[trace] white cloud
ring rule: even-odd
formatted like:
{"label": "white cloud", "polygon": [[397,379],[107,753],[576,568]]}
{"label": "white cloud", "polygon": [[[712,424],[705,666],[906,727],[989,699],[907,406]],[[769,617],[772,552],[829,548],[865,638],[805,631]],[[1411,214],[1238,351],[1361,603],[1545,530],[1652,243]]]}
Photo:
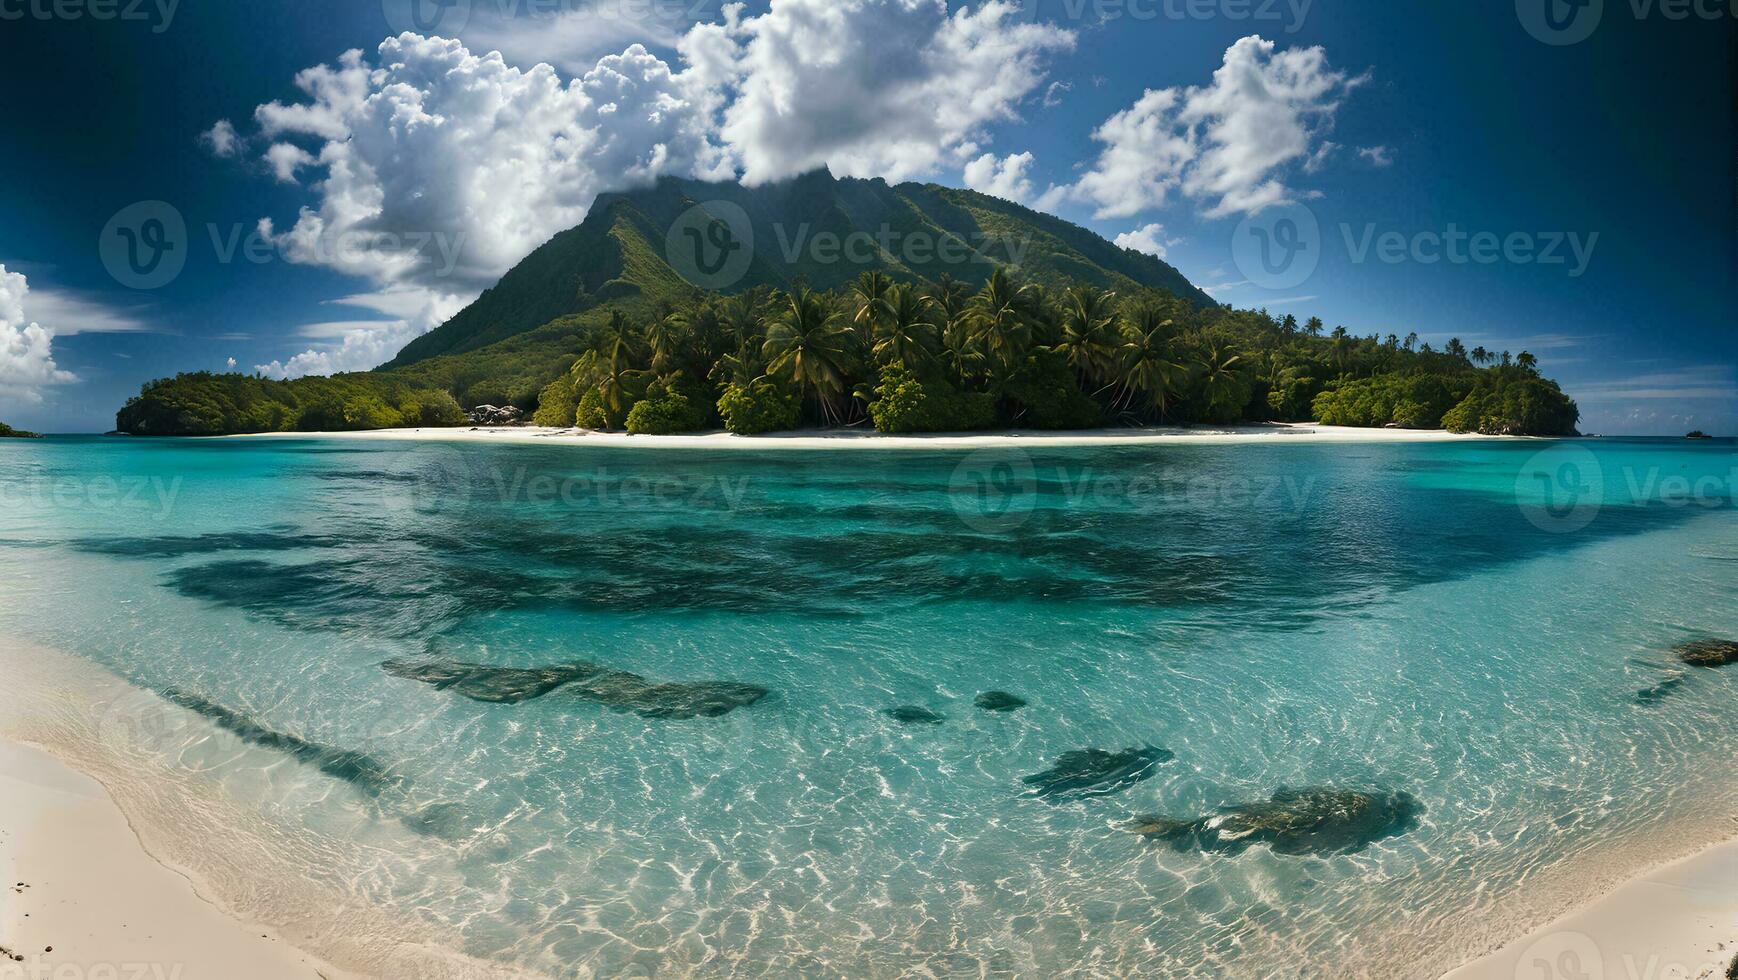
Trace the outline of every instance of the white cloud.
{"label": "white cloud", "polygon": [[500,51],[510,63],[521,65],[549,63],[573,75],[586,73],[603,55],[619,52],[633,43],[674,49],[693,24],[689,13],[712,8],[710,4],[655,2],[644,0],[584,0],[555,10],[535,10],[536,4],[478,3],[459,37],[472,51]]}
{"label": "white cloud", "polygon": [[963,169],[963,178],[967,187],[996,197],[1023,204],[1031,195],[1034,186],[1026,173],[1034,159],[1031,151],[1018,154],[1012,154],[1000,160],[992,153],[986,153],[968,162]]}
{"label": "white cloud", "polygon": [[232,371],[237,367],[238,363],[235,357],[229,357],[226,361],[226,368]]}
{"label": "white cloud", "polygon": [[1296,196],[1286,183],[1291,165],[1327,159],[1321,144],[1342,96],[1362,81],[1330,68],[1322,47],[1278,51],[1274,43],[1252,34],[1233,43],[1207,86],[1149,90],[1129,108],[1112,116],[1092,134],[1104,147],[1092,168],[1074,185],[1058,195],[1095,204],[1098,218],[1129,217],[1162,205],[1176,192],[1200,202],[1207,217],[1253,212]]}
{"label": "white cloud", "polygon": [[1146,253],[1162,259],[1167,255],[1163,226],[1154,222],[1117,235],[1113,243],[1121,247]]}
{"label": "white cloud", "polygon": [[58,369],[51,352],[54,330],[25,319],[24,304],[29,288],[26,277],[22,273],[9,272],[0,264],[0,399],[36,404],[42,401],[42,389],[48,386],[73,382],[78,380],[72,373]]}
{"label": "white cloud", "polygon": [[734,78],[736,97],[724,111],[721,133],[750,184],[780,179],[825,165],[838,175],[879,176],[894,182],[933,172],[957,145],[976,139],[989,123],[1015,118],[1017,105],[1045,82],[1047,55],[1074,48],[1075,34],[1050,25],[1020,22],[1014,4],[994,1],[948,14],[946,0],[774,0],[766,15],[740,20],[731,38],[738,44]]}
{"label": "white cloud", "polygon": [[347,297],[332,304],[401,313],[400,319],[373,321],[339,321],[304,325],[296,331],[302,337],[323,342],[291,358],[253,366],[256,373],[280,379],[368,370],[392,358],[408,343],[457,313],[469,299],[430,295],[419,290],[402,288]]}
{"label": "white cloud", "polygon": [[242,147],[236,130],[229,119],[220,119],[211,128],[200,135],[199,140],[214,156],[221,158],[230,158],[239,154]]}
{"label": "white cloud", "polygon": [[1378,146],[1365,147],[1358,150],[1359,155],[1369,161],[1371,165],[1379,168],[1389,166],[1393,161],[1393,151],[1387,146],[1378,145]]}
{"label": "white cloud", "polygon": [[131,311],[115,309],[77,294],[32,286],[30,290],[30,310],[33,317],[43,322],[53,324],[55,337],[65,337],[91,333],[124,333],[151,332],[152,328]]}
{"label": "white cloud", "polygon": [[297,183],[296,173],[299,168],[313,165],[317,162],[312,155],[297,145],[290,143],[274,143],[263,156],[279,183]]}
{"label": "white cloud", "polygon": [[1060,105],[1065,94],[1073,89],[1073,82],[1063,81],[1056,81],[1051,83],[1047,89],[1043,98],[1043,104],[1047,107],[1054,107]]}

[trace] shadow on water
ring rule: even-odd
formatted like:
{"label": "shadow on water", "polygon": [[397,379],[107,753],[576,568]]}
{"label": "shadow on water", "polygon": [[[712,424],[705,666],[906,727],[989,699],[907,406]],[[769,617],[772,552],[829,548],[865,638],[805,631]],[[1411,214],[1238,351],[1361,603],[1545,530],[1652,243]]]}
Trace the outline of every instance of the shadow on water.
{"label": "shadow on water", "polygon": [[[1700,510],[1654,504],[1606,506],[1589,525],[1559,534],[1528,519],[1508,490],[1410,486],[1406,480],[1450,465],[1414,451],[1352,461],[1317,452],[1305,458],[1246,450],[1162,457],[1121,451],[1038,460],[1022,508],[986,522],[958,475],[958,455],[841,456],[829,453],[746,459],[731,453],[593,452],[591,470],[576,470],[573,454],[540,446],[477,453],[494,466],[418,471],[438,509],[391,513],[371,505],[383,479],[405,480],[405,472],[365,466],[316,474],[336,485],[355,483],[355,505],[320,515],[317,532],[291,525],[200,535],[87,539],[73,543],[85,551],[126,558],[179,560],[164,582],[183,595],[269,618],[290,627],[400,637],[433,637],[477,613],[537,609],[628,613],[739,612],[856,619],[883,602],[911,606],[954,603],[1107,604],[1208,613],[1215,625],[1276,630],[1304,629],[1392,597],[1394,592],[1688,520]],[[522,499],[502,487],[526,487],[539,478],[584,490],[544,499]],[[1255,492],[1228,494],[1220,483],[1198,492],[1201,478],[1230,471]],[[1305,463],[1321,471],[1286,490],[1281,482]]]}

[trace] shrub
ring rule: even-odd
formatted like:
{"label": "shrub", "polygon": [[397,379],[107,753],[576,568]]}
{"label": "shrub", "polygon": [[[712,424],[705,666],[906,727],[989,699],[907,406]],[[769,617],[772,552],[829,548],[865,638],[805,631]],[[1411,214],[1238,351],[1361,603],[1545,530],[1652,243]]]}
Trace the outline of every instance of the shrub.
{"label": "shrub", "polygon": [[883,368],[880,383],[875,390],[878,397],[870,406],[870,415],[878,431],[886,433],[911,432],[952,432],[980,430],[992,427],[996,423],[995,398],[987,393],[962,393],[940,380],[921,381],[902,365],[895,363]]}
{"label": "shrub", "polygon": [[794,397],[770,381],[758,380],[745,385],[731,383],[718,400],[717,408],[727,430],[733,433],[746,435],[795,428],[799,417],[799,403]]}
{"label": "shrub", "polygon": [[704,428],[707,420],[697,402],[679,389],[655,383],[648,391],[647,397],[634,405],[626,420],[627,431],[632,434],[664,435],[698,431]]}
{"label": "shrub", "polygon": [[539,396],[537,408],[532,417],[532,424],[540,426],[565,428],[575,424],[578,408],[578,395],[570,375],[563,375],[543,388]]}

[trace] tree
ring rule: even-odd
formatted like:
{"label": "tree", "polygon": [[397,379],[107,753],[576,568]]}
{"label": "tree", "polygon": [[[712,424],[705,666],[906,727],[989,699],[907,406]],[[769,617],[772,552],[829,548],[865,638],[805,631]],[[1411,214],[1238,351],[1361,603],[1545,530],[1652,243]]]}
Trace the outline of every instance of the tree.
{"label": "tree", "polygon": [[844,391],[852,333],[840,324],[841,316],[825,296],[805,286],[800,286],[784,296],[781,312],[768,328],[764,351],[768,363],[767,374],[790,381],[800,391],[811,391],[815,396],[824,420],[830,423],[839,419],[833,400]]}
{"label": "tree", "polygon": [[1490,363],[1492,359],[1491,354],[1481,345],[1473,349],[1470,356],[1473,363],[1482,367]]}
{"label": "tree", "polygon": [[1207,416],[1215,420],[1230,421],[1239,418],[1250,396],[1249,383],[1242,370],[1243,359],[1236,349],[1228,345],[1215,344],[1209,347],[1199,361],[1199,381],[1202,388]]}
{"label": "tree", "polygon": [[1114,294],[1089,285],[1074,285],[1064,293],[1061,323],[1061,342],[1055,347],[1088,388],[1096,388],[1112,375],[1122,339],[1117,332],[1114,308]]}
{"label": "tree", "polygon": [[1148,307],[1138,310],[1131,321],[1125,325],[1121,356],[1126,398],[1153,410],[1163,419],[1167,404],[1187,370],[1176,360],[1172,350],[1175,322],[1165,317],[1156,309]]}
{"label": "tree", "polygon": [[881,365],[897,361],[915,369],[932,361],[935,328],[929,317],[936,301],[907,285],[896,285],[889,289],[879,301],[882,312],[875,330],[874,356]]}
{"label": "tree", "polygon": [[969,312],[974,328],[974,340],[990,358],[1009,368],[1023,358],[1030,344],[1031,325],[1024,308],[1031,296],[1030,287],[1017,284],[1004,268],[997,267],[983,287],[970,301]]}

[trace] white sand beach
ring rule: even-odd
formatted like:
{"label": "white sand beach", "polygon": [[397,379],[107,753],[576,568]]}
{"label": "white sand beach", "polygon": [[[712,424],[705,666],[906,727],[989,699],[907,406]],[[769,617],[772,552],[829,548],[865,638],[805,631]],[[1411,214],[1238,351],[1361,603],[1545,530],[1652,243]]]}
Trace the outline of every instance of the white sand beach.
{"label": "white sand beach", "polygon": [[1447,980],[1723,980],[1738,959],[1738,840],[1731,840],[1638,876],[1588,905],[1446,975]]}
{"label": "white sand beach", "polygon": [[1062,432],[1014,431],[988,433],[887,435],[869,429],[797,431],[744,437],[724,432],[688,435],[652,436],[531,426],[394,429],[335,433],[263,433],[228,438],[304,438],[314,434],[324,438],[551,444],[668,449],[687,448],[727,450],[836,449],[918,449],[933,450],[1184,444],[1282,444],[1442,442],[1520,437],[1502,437],[1452,433],[1440,430],[1383,429],[1287,423],[1254,426],[1184,428],[1180,427],[1103,429]]}

